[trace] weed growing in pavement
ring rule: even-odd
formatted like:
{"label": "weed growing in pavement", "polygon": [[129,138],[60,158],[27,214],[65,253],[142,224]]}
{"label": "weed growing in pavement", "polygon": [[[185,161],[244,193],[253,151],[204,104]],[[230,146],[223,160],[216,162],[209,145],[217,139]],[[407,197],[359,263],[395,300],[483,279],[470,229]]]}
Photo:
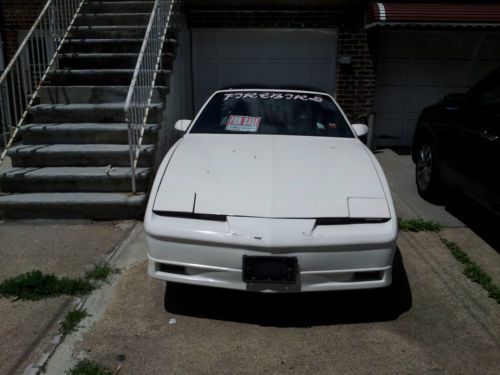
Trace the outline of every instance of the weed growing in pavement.
{"label": "weed growing in pavement", "polygon": [[74,367],[66,372],[67,375],[112,375],[111,371],[102,365],[94,361],[88,359],[84,359],[79,361]]}
{"label": "weed growing in pavement", "polygon": [[65,277],[60,278],[52,274],[47,275],[38,270],[33,271],[4,280],[0,285],[0,295],[4,297],[12,297],[16,299],[27,300],[36,300],[63,295],[71,295],[73,296],[86,295],[96,288],[89,280],[80,278],[76,279]]}
{"label": "weed growing in pavement", "polygon": [[464,275],[470,279],[470,280],[479,284],[488,292],[489,297],[494,298],[500,305],[500,288],[493,281],[492,277],[482,269],[479,265],[472,261],[469,256],[454,242],[441,237],[441,240],[445,246],[449,249],[457,260],[464,265]]}
{"label": "weed growing in pavement", "polygon": [[108,265],[109,264],[103,263],[105,264],[96,265],[90,270],[85,273],[85,277],[87,280],[102,281],[106,281],[109,277],[110,275],[114,274],[119,273],[119,269],[113,268]]}
{"label": "weed growing in pavement", "polygon": [[421,219],[413,219],[407,220],[399,219],[399,226],[400,230],[405,231],[417,232],[424,231],[435,232],[439,232],[443,227],[442,225],[433,221],[429,221]]}
{"label": "weed growing in pavement", "polygon": [[86,295],[97,288],[96,282],[106,281],[111,274],[119,273],[118,269],[111,268],[107,263],[100,265],[96,265],[90,270],[86,272],[83,278],[58,277],[53,274],[44,274],[39,270],[35,270],[7,279],[0,283],[0,296],[24,300],[37,300],[64,295],[79,296]]}
{"label": "weed growing in pavement", "polygon": [[77,330],[81,321],[90,315],[88,314],[87,309],[74,309],[76,310],[69,311],[66,315],[64,320],[60,324],[60,330],[61,334],[66,335]]}

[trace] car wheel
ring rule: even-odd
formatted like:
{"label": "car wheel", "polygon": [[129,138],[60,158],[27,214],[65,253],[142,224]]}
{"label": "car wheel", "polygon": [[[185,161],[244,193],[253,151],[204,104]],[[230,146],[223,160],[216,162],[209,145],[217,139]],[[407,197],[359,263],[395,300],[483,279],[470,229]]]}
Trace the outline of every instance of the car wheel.
{"label": "car wheel", "polygon": [[419,194],[425,199],[431,200],[439,197],[441,188],[440,183],[439,162],[437,153],[433,142],[427,139],[423,139],[419,146],[417,155],[416,168],[416,183]]}

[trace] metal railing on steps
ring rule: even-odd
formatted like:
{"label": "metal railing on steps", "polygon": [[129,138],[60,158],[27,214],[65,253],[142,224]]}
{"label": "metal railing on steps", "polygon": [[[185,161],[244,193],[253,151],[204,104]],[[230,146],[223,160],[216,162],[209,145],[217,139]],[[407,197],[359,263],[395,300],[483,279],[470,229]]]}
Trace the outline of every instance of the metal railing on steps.
{"label": "metal railing on steps", "polygon": [[136,170],[140,154],[142,141],[146,124],[150,110],[156,82],[158,74],[162,67],[162,50],[169,25],[173,7],[175,0],[156,0],[152,11],[128,93],[125,104],[125,118],[128,125],[128,135],[130,151],[131,178],[132,192],[137,193],[136,182]]}
{"label": "metal railing on steps", "polygon": [[50,72],[57,67],[57,54],[62,44],[75,20],[76,16],[85,0],[48,0],[42,9],[38,17],[29,31],[0,78],[0,164],[2,163],[8,150],[14,142],[19,129],[24,123],[30,107],[35,103],[40,87]]}

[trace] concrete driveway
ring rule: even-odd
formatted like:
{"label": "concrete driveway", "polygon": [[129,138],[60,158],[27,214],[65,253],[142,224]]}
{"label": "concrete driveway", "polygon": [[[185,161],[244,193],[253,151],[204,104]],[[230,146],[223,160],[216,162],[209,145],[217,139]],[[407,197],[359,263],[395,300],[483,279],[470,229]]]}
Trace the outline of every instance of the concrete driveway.
{"label": "concrete driveway", "polygon": [[[88,307],[94,316],[85,322],[82,331],[69,337],[48,363],[47,370],[50,375],[62,373],[80,358],[91,358],[123,374],[386,374],[448,373],[453,374],[498,374],[500,359],[500,307],[482,288],[465,277],[461,266],[435,233],[400,233],[393,286],[387,290],[324,293],[295,295],[268,295],[168,284],[148,278],[146,274],[146,249],[142,225],[138,224],[129,240],[117,253],[112,262],[123,270],[108,287],[90,298]],[[378,154],[388,176],[400,216],[407,218],[419,217],[440,222],[450,227],[442,232],[472,253],[474,258],[500,281],[500,263],[496,252],[443,208],[430,205],[420,199],[413,187],[411,160],[389,151],[384,151]]]}
{"label": "concrete driveway", "polygon": [[84,333],[80,333],[70,350],[49,361],[48,373],[59,373],[78,357],[90,357],[114,369],[121,365],[120,374],[324,374],[422,373],[497,374],[500,357],[500,308],[494,300],[488,298],[484,290],[463,276],[461,266],[433,233],[401,233],[394,287],[387,291],[371,291],[293,295],[266,295],[168,284],[146,277],[146,260],[139,256],[145,252],[143,233],[123,251],[116,263],[124,267],[130,256],[135,259],[113,286],[104,309],[96,312],[97,318]]}

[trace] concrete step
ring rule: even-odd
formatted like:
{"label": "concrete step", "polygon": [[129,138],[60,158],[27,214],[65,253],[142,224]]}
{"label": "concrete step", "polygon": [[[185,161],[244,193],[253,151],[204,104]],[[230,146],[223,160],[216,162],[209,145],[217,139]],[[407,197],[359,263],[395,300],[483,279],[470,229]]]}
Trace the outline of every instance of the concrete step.
{"label": "concrete step", "polygon": [[[133,77],[134,69],[88,69],[76,70],[57,70],[49,75],[44,83],[48,86],[129,86]],[[159,86],[168,86],[170,70],[163,70],[158,72],[156,84]]]}
{"label": "concrete step", "polygon": [[[125,123],[55,123],[51,124],[32,124],[21,126],[21,133],[24,143],[33,145],[38,144],[128,144],[128,125]],[[157,124],[147,124],[144,130],[143,143],[148,144],[155,144],[159,127]]]}
{"label": "concrete step", "polygon": [[143,39],[146,31],[146,25],[135,26],[131,25],[125,26],[73,26],[70,31],[68,37],[72,39],[123,39],[138,38]]}
{"label": "concrete step", "polygon": [[[138,59],[140,53],[65,53],[58,55],[58,64],[60,69],[87,69],[91,67],[95,69],[135,69]],[[163,53],[162,56],[162,66],[168,69],[172,69],[172,62],[174,58],[171,54]]]}
{"label": "concrete step", "polygon": [[[73,39],[125,39],[136,38],[143,39],[146,31],[147,25],[96,25],[94,26],[73,26],[69,33],[68,38]],[[170,27],[167,32],[167,39],[177,39],[178,30],[174,27]]]}
{"label": "concrete step", "polygon": [[131,13],[138,12],[147,13],[152,11],[154,3],[154,1],[95,1],[89,0],[85,2],[82,8],[81,13],[85,14],[92,13],[111,13],[118,12]]}
{"label": "concrete step", "polygon": [[135,26],[142,25],[146,26],[150,20],[151,12],[147,12],[145,13],[111,13],[89,14],[80,14],[76,17],[75,22],[75,26],[120,26],[133,25]]}
{"label": "concrete step", "polygon": [[[131,192],[131,169],[128,167],[107,167],[56,167],[34,168],[12,168],[0,174],[0,186],[2,192],[14,192],[18,193],[37,192]],[[136,184],[138,191],[147,191],[149,183],[150,168],[138,168],[136,171]]]}
{"label": "concrete step", "polygon": [[[42,104],[31,107],[29,111],[34,123],[79,123],[86,122],[121,123],[125,122],[124,102],[118,103],[86,104],[79,103],[73,104]],[[161,123],[161,113],[164,108],[162,104],[155,103],[151,105],[147,121],[149,123]]]}
{"label": "concrete step", "polygon": [[138,219],[142,218],[147,200],[147,195],[136,195],[129,193],[37,193],[15,194],[0,196],[0,217],[4,218],[21,219],[32,219],[36,218],[57,219],[63,218],[80,219]]}
{"label": "concrete step", "polygon": [[[143,43],[143,38],[131,38],[99,39],[66,39],[63,44],[61,51],[63,53],[123,53],[139,53],[139,52]],[[167,53],[175,53],[178,42],[174,39],[166,39],[162,50]]]}
{"label": "concrete step", "polygon": [[[61,104],[84,103],[94,104],[106,102],[125,102],[129,90],[129,86],[45,86],[40,89],[39,94],[40,104]],[[158,102],[166,98],[168,91],[168,87],[162,86],[157,86],[153,91],[153,102]]]}
{"label": "concrete step", "polygon": [[[24,145],[15,146],[10,148],[7,154],[11,159],[13,167],[49,167],[72,166],[105,166],[109,165],[126,167],[130,166],[129,145],[101,144],[70,144]],[[139,166],[151,167],[153,163],[154,145],[143,145],[141,149],[140,157],[138,162]]]}

